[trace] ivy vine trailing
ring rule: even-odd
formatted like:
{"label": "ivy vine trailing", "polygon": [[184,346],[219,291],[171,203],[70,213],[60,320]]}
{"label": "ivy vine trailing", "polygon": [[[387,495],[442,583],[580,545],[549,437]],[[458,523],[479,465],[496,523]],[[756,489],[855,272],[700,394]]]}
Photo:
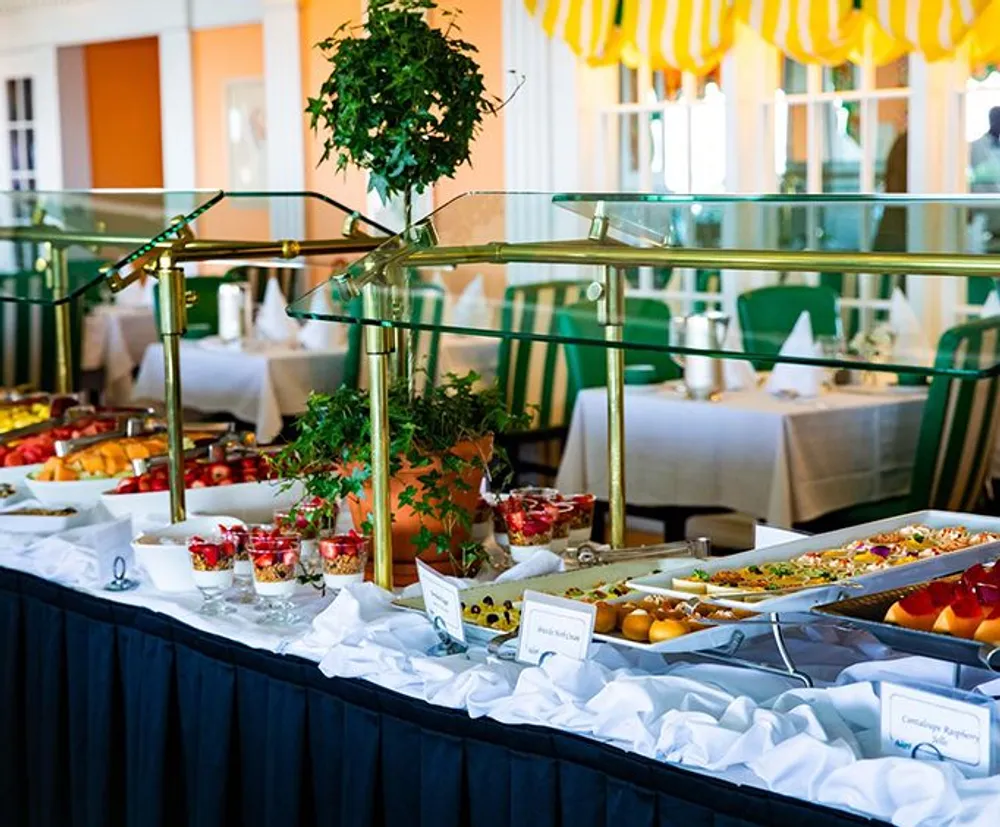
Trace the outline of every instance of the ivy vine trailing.
{"label": "ivy vine trailing", "polygon": [[[485,456],[463,456],[455,451],[456,446],[493,435],[526,429],[530,423],[530,414],[510,414],[498,385],[477,391],[478,374],[471,373],[461,377],[451,374],[416,398],[411,398],[405,382],[395,383],[389,390],[390,473],[395,477],[404,466],[427,469],[419,478],[423,492],[410,485],[400,497],[400,504],[409,506],[419,515],[421,527],[412,542],[420,552],[450,553],[452,537],[457,528],[471,529],[472,515],[453,502],[454,490],[470,490],[461,477],[472,469],[488,470]],[[301,480],[308,495],[332,502],[363,493],[371,473],[371,427],[367,391],[344,386],[330,394],[311,394],[306,411],[296,420],[297,436],[275,458],[276,469],[283,478]],[[505,460],[499,447],[494,447],[494,465]],[[440,530],[431,529],[429,522],[440,522]],[[433,467],[436,459],[441,461],[440,472]],[[462,548],[463,557],[472,549]]]}
{"label": "ivy vine trailing", "polygon": [[[495,115],[502,102],[486,93],[483,75],[474,57],[476,46],[458,38],[457,12],[439,9],[435,0],[369,0],[367,23],[361,26],[344,23],[330,37],[316,44],[332,67],[316,98],[309,98],[307,110],[313,131],[327,130],[320,164],[335,156],[338,172],[353,164],[369,172],[369,188],[377,191],[385,204],[392,196],[403,195],[408,207],[411,192],[421,192],[441,177],[452,177],[459,166],[470,161],[470,148],[485,115]],[[443,28],[432,28],[424,17],[434,9]]]}

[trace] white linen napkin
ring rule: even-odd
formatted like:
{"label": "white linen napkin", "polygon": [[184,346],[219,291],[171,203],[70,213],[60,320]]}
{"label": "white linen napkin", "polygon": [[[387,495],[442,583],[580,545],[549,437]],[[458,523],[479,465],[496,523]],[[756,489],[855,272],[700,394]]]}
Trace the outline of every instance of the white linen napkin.
{"label": "white linen napkin", "polygon": [[[723,360],[724,384],[724,389],[732,391],[757,388],[757,374],[751,362],[747,360],[729,358]],[[722,350],[731,353],[744,353],[742,342],[741,330],[737,320],[733,318],[730,323]]]}
{"label": "white linen napkin", "polygon": [[997,290],[993,288],[981,308],[980,317],[987,318],[1000,315],[1000,297]]}
{"label": "white linen napkin", "polygon": [[[774,366],[767,383],[767,391],[772,394],[788,394],[808,398],[819,396],[823,373],[822,368],[806,365],[777,362]],[[810,317],[807,311],[802,311],[791,332],[779,351],[779,356],[790,356],[802,358],[817,356],[818,349],[814,340]]]}
{"label": "white linen napkin", "polygon": [[560,556],[548,551],[542,551],[536,553],[526,560],[515,565],[498,576],[494,582],[498,583],[509,582],[561,572],[564,570],[564,561]]}
{"label": "white linen napkin", "polygon": [[[304,349],[312,351],[327,351],[336,349],[338,342],[338,333],[341,326],[329,321],[323,321],[316,319],[309,319],[298,332],[298,342]],[[310,301],[309,312],[316,315],[327,316],[332,315],[333,309],[329,286],[323,285],[313,291]]]}
{"label": "white linen napkin", "polygon": [[893,347],[893,360],[901,364],[919,366],[929,366],[933,364],[934,353],[925,334],[923,326],[901,289],[897,287],[893,292],[890,304],[890,324],[895,336]]}
{"label": "white linen napkin", "polygon": [[477,275],[467,286],[455,302],[452,312],[452,324],[457,327],[462,327],[474,329],[488,329],[492,321],[492,310],[485,296],[483,275]]}
{"label": "white linen napkin", "polygon": [[270,277],[266,286],[264,298],[258,311],[255,327],[257,338],[278,343],[285,343],[295,340],[299,330],[298,324],[286,314],[287,304],[276,278]]}

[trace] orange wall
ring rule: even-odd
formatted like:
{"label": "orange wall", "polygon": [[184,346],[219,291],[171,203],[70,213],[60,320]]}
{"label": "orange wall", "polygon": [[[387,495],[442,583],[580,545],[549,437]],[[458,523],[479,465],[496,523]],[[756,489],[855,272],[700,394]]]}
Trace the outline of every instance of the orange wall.
{"label": "orange wall", "polygon": [[[256,24],[243,26],[192,31],[192,53],[196,154],[196,183],[199,188],[226,189],[229,185],[229,165],[227,153],[226,100],[227,85],[230,81],[264,77],[264,69],[262,25]],[[241,239],[270,237],[267,210],[249,208],[233,209],[224,207],[208,211],[199,221],[195,231],[202,237]]]}
{"label": "orange wall", "polygon": [[154,37],[88,45],[84,47],[91,156],[92,187],[163,187],[158,40]]}

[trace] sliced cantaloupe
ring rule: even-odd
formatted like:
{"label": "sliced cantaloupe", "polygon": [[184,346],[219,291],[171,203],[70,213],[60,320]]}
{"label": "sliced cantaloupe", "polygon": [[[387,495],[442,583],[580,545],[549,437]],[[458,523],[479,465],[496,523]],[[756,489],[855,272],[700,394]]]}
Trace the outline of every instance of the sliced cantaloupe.
{"label": "sliced cantaloupe", "polygon": [[956,603],[945,608],[938,617],[933,626],[933,631],[962,638],[972,639],[983,619],[983,613],[976,603],[967,605],[969,601],[956,601]]}
{"label": "sliced cantaloupe", "polygon": [[77,472],[65,465],[61,465],[55,472],[53,477],[54,481],[74,481],[79,479]]}

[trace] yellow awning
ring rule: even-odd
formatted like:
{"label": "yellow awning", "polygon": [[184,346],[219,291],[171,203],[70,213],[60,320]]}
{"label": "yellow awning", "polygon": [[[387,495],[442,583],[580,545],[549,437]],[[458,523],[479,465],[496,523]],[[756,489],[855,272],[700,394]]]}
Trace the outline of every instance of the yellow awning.
{"label": "yellow awning", "polygon": [[565,40],[578,55],[592,63],[608,63],[622,60],[633,65],[641,61],[656,69],[668,68],[704,74],[716,65],[731,44],[736,20],[742,21],[787,55],[800,62],[832,64],[859,59],[868,51],[878,64],[885,63],[913,50],[934,61],[952,55],[967,42],[973,64],[1000,59],[1000,0],[864,0],[857,9],[854,0],[525,0],[528,10],[539,19],[547,34]]}

